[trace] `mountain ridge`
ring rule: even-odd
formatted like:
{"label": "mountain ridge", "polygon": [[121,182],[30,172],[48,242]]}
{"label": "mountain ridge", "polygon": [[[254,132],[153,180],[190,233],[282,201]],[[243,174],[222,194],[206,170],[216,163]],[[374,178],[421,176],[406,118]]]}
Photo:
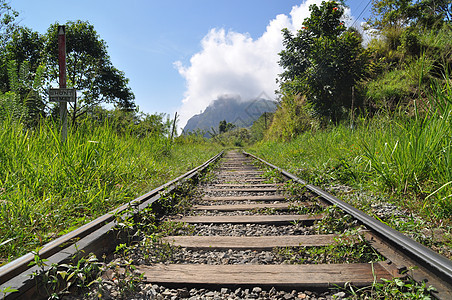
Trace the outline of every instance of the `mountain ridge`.
{"label": "mountain ridge", "polygon": [[213,128],[217,130],[220,121],[225,120],[229,123],[233,124],[237,127],[245,128],[251,126],[263,113],[276,111],[277,103],[276,101],[261,99],[257,99],[244,101],[234,97],[224,96],[213,101],[202,113],[192,116],[187,122],[183,130],[184,134],[200,130],[205,132],[204,136],[209,137],[210,135],[208,132]]}

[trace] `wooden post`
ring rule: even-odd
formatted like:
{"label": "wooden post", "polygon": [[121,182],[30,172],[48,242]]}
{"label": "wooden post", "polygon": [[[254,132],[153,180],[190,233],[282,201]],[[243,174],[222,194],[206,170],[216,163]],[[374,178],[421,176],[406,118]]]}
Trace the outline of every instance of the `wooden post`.
{"label": "wooden post", "polygon": [[175,112],[175,114],[172,128],[170,140],[172,141],[173,139],[176,127],[177,117],[177,112]]}
{"label": "wooden post", "polygon": [[354,126],[354,107],[355,97],[354,86],[353,85],[351,91],[352,93],[351,113],[351,127],[353,130]]}
{"label": "wooden post", "polygon": [[[66,88],[66,41],[65,26],[58,26],[58,50],[59,56],[58,54],[59,70],[59,88]],[[60,117],[61,127],[61,140],[63,144],[67,138],[67,128],[68,124],[67,117],[67,102],[63,101],[60,101],[59,104]]]}

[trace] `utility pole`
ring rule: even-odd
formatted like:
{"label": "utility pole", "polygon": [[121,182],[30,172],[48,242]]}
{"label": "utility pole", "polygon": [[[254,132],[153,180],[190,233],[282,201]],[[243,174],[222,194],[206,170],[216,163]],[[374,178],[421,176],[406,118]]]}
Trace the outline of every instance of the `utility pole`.
{"label": "utility pole", "polygon": [[[66,39],[65,26],[58,26],[58,49],[59,57],[58,55],[59,69],[59,85],[60,89],[66,89]],[[61,126],[61,140],[63,144],[66,141],[67,137],[67,101],[60,101],[59,106]]]}
{"label": "utility pole", "polygon": [[58,53],[59,75],[59,89],[49,88],[49,97],[51,102],[59,102],[60,121],[61,131],[61,142],[64,143],[67,138],[67,129],[68,125],[67,116],[67,102],[74,102],[76,98],[76,89],[67,89],[66,78],[66,39],[65,26],[58,26]]}
{"label": "utility pole", "polygon": [[175,112],[175,114],[172,128],[171,133],[171,135],[170,140],[172,141],[175,134],[177,119],[177,112]]}
{"label": "utility pole", "polygon": [[352,96],[351,103],[352,101],[351,106],[351,127],[353,130],[354,126],[354,107],[355,97],[355,93],[354,86],[352,86],[351,90]]}

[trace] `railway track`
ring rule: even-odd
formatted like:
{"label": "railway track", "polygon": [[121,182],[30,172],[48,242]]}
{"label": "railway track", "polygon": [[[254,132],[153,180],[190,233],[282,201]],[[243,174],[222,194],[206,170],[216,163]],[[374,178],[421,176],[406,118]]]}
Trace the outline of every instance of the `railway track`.
{"label": "railway track", "polygon": [[[173,228],[173,234],[164,236],[158,243],[162,249],[143,258],[142,248],[134,257],[135,272],[143,275],[139,278],[142,290],[138,299],[162,299],[203,298],[208,299],[241,298],[282,299],[328,297],[343,297],[345,292],[327,292],[330,287],[368,287],[384,280],[404,279],[408,276],[419,282],[426,281],[437,289],[431,296],[441,299],[452,299],[452,262],[368,216],[325,192],[304,182],[296,177],[249,154],[231,151],[224,155],[216,170],[211,172],[216,176],[200,187],[202,194],[195,194],[183,213],[164,217],[165,223]],[[109,253],[124,240],[111,241],[118,238],[112,229],[116,224],[110,213],[84,227],[81,234],[63,237],[64,241],[55,242],[40,253],[51,262],[61,264],[67,261],[82,249],[86,253],[94,252],[99,258],[104,253]],[[29,255],[0,268],[0,288],[11,287],[20,291],[6,294],[6,299],[25,298],[36,299],[40,293],[29,276],[34,271],[24,267],[33,258]],[[134,205],[137,210],[156,203],[164,189],[172,188],[180,180],[186,180],[193,177],[219,158],[218,156],[174,181],[135,200]],[[263,171],[252,163],[260,160],[261,164],[281,173],[283,178],[302,185],[302,190],[265,177]],[[114,276],[111,272],[103,277],[108,287]],[[61,245],[77,237],[77,243],[64,248]],[[121,296],[107,288],[107,295],[113,298]]]}

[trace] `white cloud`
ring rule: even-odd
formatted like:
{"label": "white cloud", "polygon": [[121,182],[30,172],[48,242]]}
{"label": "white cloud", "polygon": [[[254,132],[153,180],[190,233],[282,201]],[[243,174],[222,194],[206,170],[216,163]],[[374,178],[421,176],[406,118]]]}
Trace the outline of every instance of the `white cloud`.
{"label": "white cloud", "polygon": [[[322,0],[308,0],[299,5],[292,8],[289,16],[281,14],[276,16],[267,26],[266,30],[260,38],[253,39],[247,34],[215,28],[210,30],[208,34],[201,41],[202,50],[191,57],[189,66],[185,66],[180,62],[175,62],[175,66],[186,81],[186,91],[179,110],[180,116],[180,126],[184,126],[190,117],[203,111],[212,101],[224,95],[236,95],[245,100],[253,99],[264,93],[274,99],[277,86],[276,81],[277,75],[283,71],[278,64],[279,58],[278,54],[282,49],[282,38],[281,29],[286,28],[292,31],[300,29],[304,19],[310,15],[309,6],[313,4],[321,5]],[[350,10],[346,13],[350,15]]]}

